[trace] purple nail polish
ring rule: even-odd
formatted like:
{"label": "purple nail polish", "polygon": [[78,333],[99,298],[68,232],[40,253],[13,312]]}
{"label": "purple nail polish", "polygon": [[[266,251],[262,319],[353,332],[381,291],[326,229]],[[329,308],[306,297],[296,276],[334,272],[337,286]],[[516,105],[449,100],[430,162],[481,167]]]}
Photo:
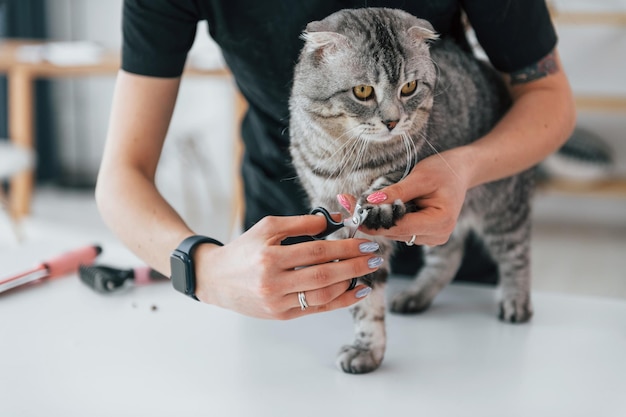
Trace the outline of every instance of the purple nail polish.
{"label": "purple nail polish", "polygon": [[355,293],[356,298],[363,298],[370,294],[372,290],[372,288],[370,287],[365,287]]}
{"label": "purple nail polish", "polygon": [[359,249],[361,253],[371,253],[376,252],[379,248],[379,244],[375,242],[364,242],[359,245]]}
{"label": "purple nail polish", "polygon": [[379,267],[383,264],[384,260],[382,257],[373,257],[368,260],[368,264],[369,268],[374,269]]}

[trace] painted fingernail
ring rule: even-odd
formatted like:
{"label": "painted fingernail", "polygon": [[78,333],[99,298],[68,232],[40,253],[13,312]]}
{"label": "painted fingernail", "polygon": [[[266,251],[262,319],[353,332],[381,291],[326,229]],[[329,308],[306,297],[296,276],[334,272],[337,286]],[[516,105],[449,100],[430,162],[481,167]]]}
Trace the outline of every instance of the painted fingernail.
{"label": "painted fingernail", "polygon": [[380,267],[383,263],[384,261],[382,257],[373,257],[368,260],[368,267],[372,269]]}
{"label": "painted fingernail", "polygon": [[357,297],[355,298],[363,298],[365,297],[371,293],[372,289],[371,287],[365,287],[356,292],[355,296]]}
{"label": "painted fingernail", "polygon": [[375,204],[380,203],[386,200],[387,199],[387,195],[381,191],[377,191],[367,197],[367,202]]}
{"label": "painted fingernail", "polygon": [[376,252],[379,248],[379,244],[375,242],[364,242],[359,245],[359,249],[361,253],[371,253]]}
{"label": "painted fingernail", "polygon": [[351,205],[349,200],[342,194],[338,194],[337,197],[337,199],[341,206],[349,212],[351,211]]}

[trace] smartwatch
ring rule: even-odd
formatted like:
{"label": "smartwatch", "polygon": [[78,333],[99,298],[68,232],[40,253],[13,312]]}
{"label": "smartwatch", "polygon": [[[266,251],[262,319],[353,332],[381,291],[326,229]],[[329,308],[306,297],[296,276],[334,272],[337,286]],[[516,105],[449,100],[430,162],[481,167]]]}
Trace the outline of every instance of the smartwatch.
{"label": "smartwatch", "polygon": [[211,243],[223,247],[223,243],[211,238],[205,236],[195,235],[184,239],[176,249],[172,253],[170,257],[171,273],[171,279],[174,289],[196,300],[198,300],[195,294],[196,286],[195,267],[194,269],[193,255],[194,249],[199,245],[205,243]]}

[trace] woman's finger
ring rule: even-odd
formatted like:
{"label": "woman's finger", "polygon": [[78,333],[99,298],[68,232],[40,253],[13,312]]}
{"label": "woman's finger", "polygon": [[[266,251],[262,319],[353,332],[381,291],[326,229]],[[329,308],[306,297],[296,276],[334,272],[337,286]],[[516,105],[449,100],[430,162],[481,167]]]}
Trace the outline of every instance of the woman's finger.
{"label": "woman's finger", "polygon": [[[301,292],[304,300],[309,307],[315,307],[330,303],[348,290],[351,281],[345,281],[326,287],[314,290],[297,292],[286,294],[284,297],[285,308],[290,308],[301,307],[299,299]],[[361,285],[362,289],[367,287]]]}
{"label": "woman's finger", "polygon": [[309,297],[308,293],[305,292],[306,301],[309,306],[303,310],[300,305],[297,294],[291,294],[292,298],[296,300],[297,306],[292,302],[291,304],[295,306],[284,313],[280,318],[291,319],[311,314],[330,311],[345,308],[357,303],[368,296],[372,289],[364,285],[357,285],[353,290],[347,291],[344,290],[341,294],[328,303],[317,305],[312,305],[308,303]]}
{"label": "woman's finger", "polygon": [[402,243],[409,245],[407,246],[419,245],[436,246],[445,244],[450,238],[450,234],[433,234],[431,235],[409,235],[411,236],[403,235],[386,235],[385,237],[392,240]]}
{"label": "woman's finger", "polygon": [[373,272],[379,268],[384,262],[382,257],[373,254],[371,255],[364,255],[354,258],[310,266],[295,270],[283,272],[278,278],[281,282],[282,290],[285,294],[316,290],[328,287],[332,285],[345,282],[353,278],[357,278]]}
{"label": "woman's finger", "polygon": [[376,252],[379,248],[377,243],[364,239],[344,239],[342,240],[320,240],[272,248],[273,255],[280,268],[286,270],[300,267],[325,263],[340,259],[348,259],[357,257]]}

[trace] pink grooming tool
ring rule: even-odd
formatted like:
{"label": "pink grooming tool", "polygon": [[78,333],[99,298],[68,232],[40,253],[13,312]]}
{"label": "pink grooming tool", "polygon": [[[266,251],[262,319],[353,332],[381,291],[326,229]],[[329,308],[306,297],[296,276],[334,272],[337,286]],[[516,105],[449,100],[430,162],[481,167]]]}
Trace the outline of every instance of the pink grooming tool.
{"label": "pink grooming tool", "polygon": [[148,267],[139,267],[134,269],[134,281],[135,285],[145,285],[153,282],[154,280],[152,273],[153,273],[152,269]]}
{"label": "pink grooming tool", "polygon": [[0,293],[4,292],[13,288],[35,282],[44,279],[59,277],[76,272],[81,264],[91,264],[102,251],[100,246],[95,245],[85,247],[65,253],[49,260],[31,269],[19,274],[5,278],[0,279]]}

